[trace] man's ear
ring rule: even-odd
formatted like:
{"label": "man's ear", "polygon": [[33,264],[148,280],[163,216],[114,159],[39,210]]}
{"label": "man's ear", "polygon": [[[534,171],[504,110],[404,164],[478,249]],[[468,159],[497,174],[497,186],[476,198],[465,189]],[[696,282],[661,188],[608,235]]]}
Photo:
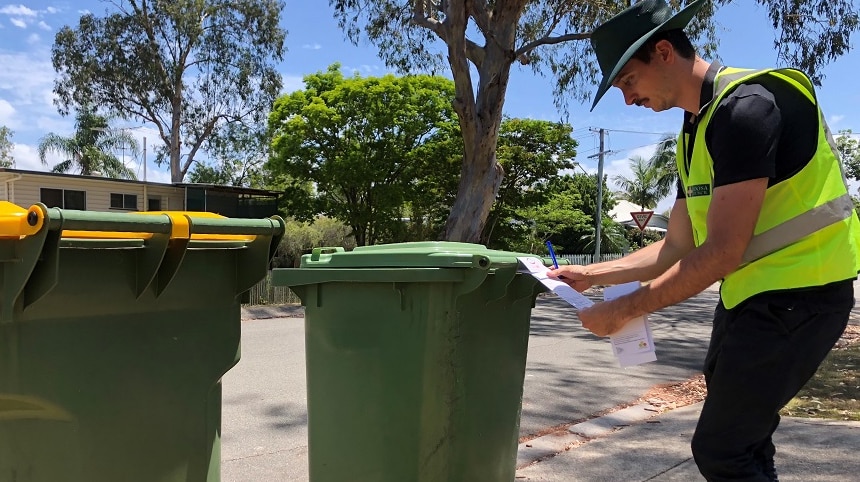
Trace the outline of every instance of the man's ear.
{"label": "man's ear", "polygon": [[671,42],[665,39],[658,41],[655,45],[655,49],[652,58],[655,57],[664,63],[670,63],[674,61],[675,54],[674,47]]}

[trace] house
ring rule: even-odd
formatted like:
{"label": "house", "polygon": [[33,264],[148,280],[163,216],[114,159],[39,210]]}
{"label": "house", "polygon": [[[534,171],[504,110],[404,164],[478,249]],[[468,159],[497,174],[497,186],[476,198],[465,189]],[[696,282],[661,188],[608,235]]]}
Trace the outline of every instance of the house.
{"label": "house", "polygon": [[0,168],[0,198],[26,208],[40,202],[50,207],[96,211],[208,211],[228,217],[261,218],[276,214],[280,192],[239,187],[189,183],[170,184],[89,176]]}
{"label": "house", "polygon": [[[618,200],[617,205],[609,212],[613,220],[623,225],[639,229],[631,213],[636,212],[642,212],[642,209],[637,205],[625,200]],[[662,214],[655,213],[650,218],[646,225],[646,230],[651,230],[663,233],[667,230],[669,218]]]}

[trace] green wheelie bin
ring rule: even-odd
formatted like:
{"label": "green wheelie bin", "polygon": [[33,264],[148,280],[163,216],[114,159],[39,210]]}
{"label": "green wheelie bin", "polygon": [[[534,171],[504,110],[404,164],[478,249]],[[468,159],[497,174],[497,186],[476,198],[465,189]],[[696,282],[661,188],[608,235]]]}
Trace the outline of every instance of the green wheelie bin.
{"label": "green wheelie bin", "polygon": [[206,213],[111,213],[65,210],[38,204],[27,209],[0,201],[0,255],[2,259],[2,287],[0,291],[0,482],[191,482],[220,480],[221,377],[240,359],[240,296],[266,275],[268,263],[285,229],[282,219],[232,219]]}
{"label": "green wheelie bin", "polygon": [[510,481],[514,479],[531,310],[537,294],[546,289],[528,273],[519,273],[517,257],[534,255],[491,250],[476,244],[445,242],[416,242],[360,247],[346,253],[342,248],[319,248],[302,258],[300,268],[273,270],[272,284],[290,287],[300,297],[305,308],[305,329],[309,439],[309,471],[311,482],[347,481],[400,482]]}

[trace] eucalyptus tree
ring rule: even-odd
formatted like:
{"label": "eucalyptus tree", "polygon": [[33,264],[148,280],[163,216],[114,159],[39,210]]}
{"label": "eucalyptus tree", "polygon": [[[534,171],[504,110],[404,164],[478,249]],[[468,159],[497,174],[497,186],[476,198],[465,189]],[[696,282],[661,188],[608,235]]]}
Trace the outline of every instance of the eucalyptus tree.
{"label": "eucalyptus tree", "polygon": [[[356,44],[366,39],[378,47],[381,58],[390,66],[402,72],[438,72],[450,68],[456,91],[454,107],[458,117],[465,148],[456,200],[446,223],[446,240],[478,241],[503,178],[503,171],[496,157],[496,149],[512,65],[517,62],[530,67],[534,72],[554,77],[556,104],[565,111],[569,102],[587,99],[599,70],[587,39],[594,27],[631,4],[628,0],[592,1],[520,0],[330,0],[336,18],[350,40]],[[781,61],[809,72],[819,81],[821,67],[850,49],[850,36],[858,27],[858,6],[854,0],[755,0],[767,10],[776,33],[775,46]],[[716,9],[733,0],[715,0],[706,4],[687,30],[701,46],[704,56],[710,56],[715,49],[717,27],[712,20]]]}
{"label": "eucalyptus tree", "polygon": [[68,114],[72,108],[90,105],[154,125],[163,144],[156,151],[156,162],[169,161],[172,182],[180,182],[207,141],[220,135],[228,125],[239,123],[253,125],[262,123],[283,83],[277,67],[283,56],[286,32],[279,25],[283,2],[278,0],[125,0],[111,3],[115,10],[100,17],[88,12],[81,16],[76,28],[65,26],[58,31],[52,51],[52,61],[57,74],[54,87],[56,105],[61,114]]}

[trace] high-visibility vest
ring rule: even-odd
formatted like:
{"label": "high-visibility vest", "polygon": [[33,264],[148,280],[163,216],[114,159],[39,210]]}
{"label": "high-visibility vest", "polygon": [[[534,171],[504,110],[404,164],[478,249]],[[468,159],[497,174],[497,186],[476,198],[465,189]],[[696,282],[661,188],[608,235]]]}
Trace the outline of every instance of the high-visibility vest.
{"label": "high-visibility vest", "polygon": [[679,175],[686,193],[686,205],[692,223],[695,246],[701,246],[707,238],[707,215],[713,193],[713,160],[707,148],[705,133],[714,111],[722,98],[740,83],[759,76],[767,75],[779,78],[803,93],[818,108],[819,118],[817,148],[813,157],[804,168],[789,178],[768,187],[752,239],[738,268],[723,279],[720,292],[725,308],[731,308],[753,295],[766,291],[818,286],[833,282],[855,278],[860,268],[860,224],[848,191],[847,181],[834,142],[817,101],[812,83],[802,72],[791,69],[752,70],[727,68],[715,76],[714,99],[701,111],[688,169],[685,148],[690,144],[688,135],[682,130],[678,140],[676,157]]}

